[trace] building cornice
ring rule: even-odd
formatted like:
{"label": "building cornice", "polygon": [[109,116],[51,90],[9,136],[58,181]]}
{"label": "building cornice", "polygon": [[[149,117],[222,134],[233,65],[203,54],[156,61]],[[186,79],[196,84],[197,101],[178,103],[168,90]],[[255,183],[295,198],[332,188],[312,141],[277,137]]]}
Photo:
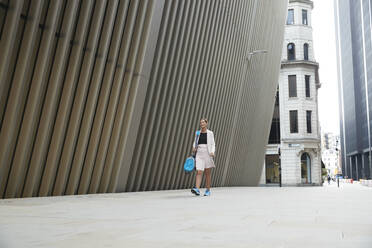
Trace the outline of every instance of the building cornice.
{"label": "building cornice", "polygon": [[310,5],[313,10],[314,5],[313,2],[314,1],[306,0],[289,0],[289,3],[294,3],[299,2],[297,3],[302,3]]}
{"label": "building cornice", "polygon": [[296,139],[291,138],[287,139],[282,139],[280,140],[284,143],[291,143],[295,144],[304,143],[312,143],[316,142],[317,143],[321,141],[320,138],[300,138]]}
{"label": "building cornice", "polygon": [[304,66],[312,66],[316,68],[318,68],[320,64],[314,61],[304,60],[283,60],[281,63],[282,67],[293,66],[299,66],[297,65]]}
{"label": "building cornice", "polygon": [[294,27],[305,28],[309,29],[313,29],[312,26],[303,24],[286,24],[286,28]]}

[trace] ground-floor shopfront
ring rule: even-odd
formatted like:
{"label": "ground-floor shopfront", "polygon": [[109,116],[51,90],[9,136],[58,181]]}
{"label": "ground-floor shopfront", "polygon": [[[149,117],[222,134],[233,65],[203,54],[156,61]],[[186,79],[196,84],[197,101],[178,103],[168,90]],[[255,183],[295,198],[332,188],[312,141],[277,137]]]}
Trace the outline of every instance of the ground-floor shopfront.
{"label": "ground-floor shopfront", "polygon": [[273,145],[271,144],[267,146],[266,154],[260,182],[261,185],[277,185],[280,183],[284,186],[294,186],[317,185],[322,185],[321,170],[321,160],[319,148],[314,144],[301,144],[281,143],[283,144]]}

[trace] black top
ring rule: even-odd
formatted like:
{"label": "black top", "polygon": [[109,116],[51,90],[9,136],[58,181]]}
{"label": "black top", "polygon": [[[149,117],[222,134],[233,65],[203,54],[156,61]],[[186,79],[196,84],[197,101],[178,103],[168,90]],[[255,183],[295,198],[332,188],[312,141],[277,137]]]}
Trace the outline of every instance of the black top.
{"label": "black top", "polygon": [[199,139],[198,144],[207,144],[207,133],[200,133],[200,135]]}

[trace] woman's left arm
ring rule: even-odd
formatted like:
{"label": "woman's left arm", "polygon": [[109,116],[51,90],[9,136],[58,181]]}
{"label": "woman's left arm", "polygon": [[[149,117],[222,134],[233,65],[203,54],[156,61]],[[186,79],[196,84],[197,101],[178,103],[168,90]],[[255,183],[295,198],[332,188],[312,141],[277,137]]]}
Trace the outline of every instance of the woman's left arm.
{"label": "woman's left arm", "polygon": [[212,135],[211,134],[212,140],[211,145],[212,147],[211,152],[213,155],[214,157],[215,153],[215,141],[213,132],[211,133]]}

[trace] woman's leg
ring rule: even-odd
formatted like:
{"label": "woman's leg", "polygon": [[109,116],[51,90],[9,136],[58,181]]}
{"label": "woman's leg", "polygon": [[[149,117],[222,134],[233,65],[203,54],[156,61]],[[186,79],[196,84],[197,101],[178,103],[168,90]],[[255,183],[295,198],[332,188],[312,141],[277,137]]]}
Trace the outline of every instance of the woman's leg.
{"label": "woman's leg", "polygon": [[203,175],[203,171],[201,170],[197,170],[196,179],[196,188],[197,188],[199,189],[201,184]]}
{"label": "woman's leg", "polygon": [[211,168],[207,168],[205,169],[206,183],[206,188],[209,190],[211,186]]}

